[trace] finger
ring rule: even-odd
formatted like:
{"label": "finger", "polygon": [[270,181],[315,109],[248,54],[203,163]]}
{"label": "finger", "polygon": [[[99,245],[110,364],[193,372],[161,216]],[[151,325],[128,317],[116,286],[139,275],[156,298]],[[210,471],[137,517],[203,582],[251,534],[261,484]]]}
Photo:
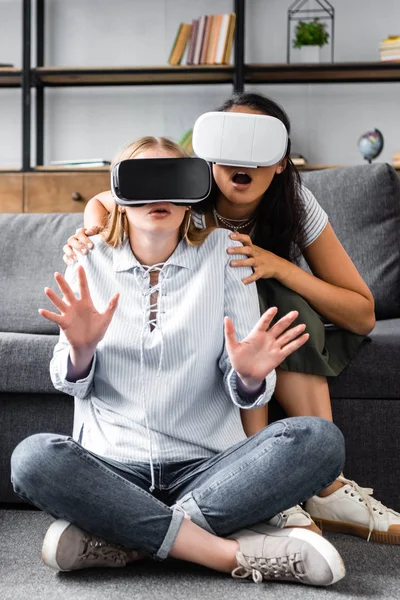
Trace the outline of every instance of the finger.
{"label": "finger", "polygon": [[69,258],[65,253],[63,256],[63,260],[66,265],[68,266],[72,264],[73,264],[73,259]]}
{"label": "finger", "polygon": [[86,274],[84,269],[80,264],[77,269],[78,278],[80,294],[80,297],[83,301],[83,299],[87,300],[91,300],[90,292],[87,280]]}
{"label": "finger", "polygon": [[262,278],[262,274],[261,271],[254,271],[254,273],[250,276],[241,280],[245,285],[247,285],[256,281],[261,278]]}
{"label": "finger", "polygon": [[105,315],[106,319],[107,327],[111,321],[116,310],[118,305],[120,295],[119,292],[112,297],[106,309],[103,314]]}
{"label": "finger", "polygon": [[228,354],[234,350],[238,344],[235,332],[235,329],[232,321],[229,317],[225,317],[224,322],[225,343]]}
{"label": "finger", "polygon": [[304,334],[288,344],[282,348],[282,356],[283,356],[282,360],[283,360],[288,356],[305,344],[308,340],[309,339],[309,335],[310,334],[306,333]]}
{"label": "finger", "polygon": [[[87,253],[87,247],[83,240],[84,239],[88,240],[89,242],[89,239],[83,234],[84,237],[81,239],[81,233],[77,233],[74,235],[69,237],[67,242],[73,249],[78,251],[82,253],[83,254]],[[81,231],[77,230],[77,232]]]}
{"label": "finger", "polygon": [[74,250],[73,249],[70,245],[66,244],[63,248],[64,256],[65,256],[72,261],[77,261],[77,257]]}
{"label": "finger", "polygon": [[52,312],[45,309],[38,309],[38,312],[46,319],[55,323],[61,327],[62,321],[63,323],[63,318],[62,316]]}
{"label": "finger", "polygon": [[273,319],[277,313],[279,308],[275,307],[270,307],[260,318],[253,330],[258,332],[261,331],[265,332],[269,327]]}
{"label": "finger", "polygon": [[298,311],[291,311],[283,317],[271,328],[271,332],[275,338],[278,338],[297,318],[299,314]]}
{"label": "finger", "polygon": [[76,300],[76,297],[73,291],[65,279],[60,273],[56,272],[54,276],[58,286],[68,304],[72,305]]}
{"label": "finger", "polygon": [[46,295],[54,305],[61,313],[65,313],[68,309],[68,305],[50,288],[46,287],[44,290]]}
{"label": "finger", "polygon": [[301,324],[294,327],[292,327],[277,338],[277,344],[278,342],[280,348],[282,348],[289,343],[295,339],[306,330],[306,326],[305,324]]}
{"label": "finger", "polygon": [[234,240],[236,241],[240,241],[243,245],[251,245],[252,243],[252,241],[249,235],[245,234],[236,233],[232,233],[229,237]]}
{"label": "finger", "polygon": [[91,230],[92,231],[91,229],[88,230],[84,228],[79,228],[81,229],[78,229],[75,236],[85,247],[89,248],[93,248],[93,243],[88,236],[89,231],[91,236],[95,234],[94,231],[92,234]]}
{"label": "finger", "polygon": [[256,258],[252,257],[247,259],[236,260],[230,261],[230,265],[233,267],[253,267],[255,264],[255,259]]}
{"label": "finger", "polygon": [[227,249],[227,253],[230,254],[243,254],[249,256],[253,256],[253,248],[250,246],[245,245],[247,246],[240,246],[230,247]]}

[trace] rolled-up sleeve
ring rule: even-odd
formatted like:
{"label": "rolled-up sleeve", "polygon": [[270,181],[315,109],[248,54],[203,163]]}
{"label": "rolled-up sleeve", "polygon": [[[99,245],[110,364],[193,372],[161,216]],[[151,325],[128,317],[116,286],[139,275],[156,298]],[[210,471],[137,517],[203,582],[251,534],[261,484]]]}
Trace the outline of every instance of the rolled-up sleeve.
{"label": "rolled-up sleeve", "polygon": [[[230,267],[230,260],[242,260],[244,255],[229,255],[225,269],[225,296],[224,305],[225,315],[231,318],[234,325],[237,339],[242,340],[248,335],[260,318],[259,304],[256,284],[255,282],[245,285],[241,280],[253,274],[250,267]],[[275,389],[276,377],[275,370],[271,371],[267,376],[258,396],[253,394],[246,397],[242,392],[238,392],[236,374],[230,362],[226,347],[225,347],[219,363],[220,368],[224,374],[224,382],[226,389],[234,404],[245,409],[252,409],[264,405],[269,402]],[[241,244],[230,239],[227,234],[227,246],[241,246]]]}

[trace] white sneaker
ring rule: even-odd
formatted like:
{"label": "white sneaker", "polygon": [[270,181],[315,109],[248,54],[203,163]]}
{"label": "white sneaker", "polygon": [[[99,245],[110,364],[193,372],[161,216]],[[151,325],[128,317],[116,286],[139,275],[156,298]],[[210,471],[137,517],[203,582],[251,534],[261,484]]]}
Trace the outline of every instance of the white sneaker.
{"label": "white sneaker", "polygon": [[295,582],[308,585],[323,586],[331,585],[344,577],[345,569],[342,559],[336,549],[327,540],[313,532],[300,528],[278,529],[261,523],[232,534],[228,537],[236,540],[239,545],[239,551],[235,554],[238,565],[232,572],[232,577],[243,579],[252,578],[255,583],[260,583],[264,580]]}
{"label": "white sneaker", "polygon": [[57,520],[49,527],[44,540],[42,550],[42,560],[48,566],[60,571],[70,571],[93,567],[123,567],[130,563],[143,557],[138,552],[126,549],[118,545],[87,533],[65,520]]}
{"label": "white sneaker", "polygon": [[322,533],[318,526],[314,522],[311,517],[299,504],[295,506],[277,514],[276,516],[266,522],[268,525],[282,529],[296,527],[307,529],[321,535]]}
{"label": "white sneaker", "polygon": [[400,544],[400,514],[388,508],[372,497],[373,492],[372,488],[362,488],[354,482],[343,477],[337,479],[346,485],[327,497],[314,496],[306,502],[306,508],[323,531],[345,533],[357,536],[385,544]]}

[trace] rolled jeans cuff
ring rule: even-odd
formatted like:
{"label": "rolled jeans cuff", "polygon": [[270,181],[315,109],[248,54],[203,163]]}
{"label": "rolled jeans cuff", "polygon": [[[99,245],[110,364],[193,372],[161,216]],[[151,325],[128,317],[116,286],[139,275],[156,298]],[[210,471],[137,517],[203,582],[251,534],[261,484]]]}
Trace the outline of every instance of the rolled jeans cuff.
{"label": "rolled jeans cuff", "polygon": [[161,560],[166,559],[170,552],[172,547],[174,544],[183,520],[185,516],[185,512],[179,505],[174,505],[172,508],[172,518],[168,529],[164,539],[155,557],[156,559]]}

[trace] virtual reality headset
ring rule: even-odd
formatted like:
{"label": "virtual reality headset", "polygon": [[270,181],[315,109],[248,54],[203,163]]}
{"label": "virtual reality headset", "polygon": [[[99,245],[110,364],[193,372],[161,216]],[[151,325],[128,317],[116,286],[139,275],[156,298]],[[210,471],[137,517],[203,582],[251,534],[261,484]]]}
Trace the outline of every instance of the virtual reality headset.
{"label": "virtual reality headset", "polygon": [[288,147],[288,135],[285,125],[278,119],[271,116],[252,114],[228,112],[209,112],[200,116],[195,123],[193,131],[192,142],[194,153],[199,157],[209,162],[224,165],[249,167],[253,168],[273,165],[278,163],[285,157]]}
{"label": "virtual reality headset", "polygon": [[111,173],[111,190],[117,204],[124,206],[140,206],[144,204],[165,201],[177,204],[190,205],[195,204],[207,198],[211,190],[211,172],[209,164],[200,158],[188,158],[164,158],[130,159],[121,161],[114,166]]}

